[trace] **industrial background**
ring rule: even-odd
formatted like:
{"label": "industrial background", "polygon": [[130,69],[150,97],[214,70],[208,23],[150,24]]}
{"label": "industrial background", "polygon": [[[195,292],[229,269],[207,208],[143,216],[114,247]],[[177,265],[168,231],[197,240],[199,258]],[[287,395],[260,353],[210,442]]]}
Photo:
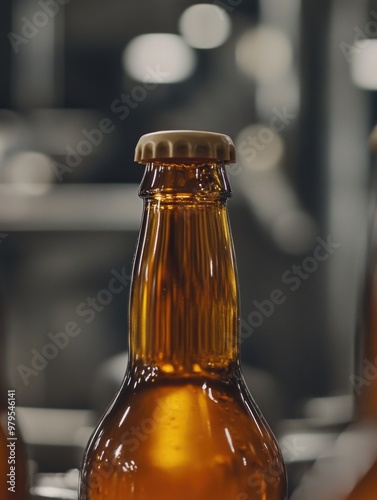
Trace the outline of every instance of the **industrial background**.
{"label": "industrial background", "polygon": [[[63,473],[79,465],[88,434],[120,384],[126,367],[129,278],[142,208],[137,192],[144,167],[133,162],[134,145],[142,134],[161,129],[199,129],[226,133],[234,139],[238,154],[237,164],[227,168],[233,192],[229,208],[240,278],[242,359],[249,389],[281,441],[301,435],[306,444],[285,450],[292,491],[312,462],[352,418],[352,381],[367,251],[373,166],[367,140],[376,120],[377,55],[377,2],[362,0],[219,0],[205,5],[190,1],[50,0],[3,0],[0,19],[0,288],[4,386],[16,389],[19,418],[35,473]],[[122,289],[117,295],[104,292],[115,275]],[[273,290],[280,289],[285,300],[271,308],[270,297]]]}

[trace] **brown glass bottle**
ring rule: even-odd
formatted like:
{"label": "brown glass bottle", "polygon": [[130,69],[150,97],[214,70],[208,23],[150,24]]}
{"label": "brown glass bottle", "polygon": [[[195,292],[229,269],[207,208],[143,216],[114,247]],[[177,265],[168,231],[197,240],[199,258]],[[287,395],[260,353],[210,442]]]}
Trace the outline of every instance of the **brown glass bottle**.
{"label": "brown glass bottle", "polygon": [[143,135],[135,158],[148,162],[139,195],[144,199],[144,213],[134,265],[130,301],[129,328],[130,350],[129,363],[122,387],[91,438],[84,460],[81,477],[80,498],[84,500],[114,499],[247,500],[281,500],[286,498],[285,468],[276,441],[246,389],[240,370],[238,352],[239,299],[233,247],[226,206],[230,191],[223,164],[234,157],[234,147],[229,138],[220,134],[178,131]]}

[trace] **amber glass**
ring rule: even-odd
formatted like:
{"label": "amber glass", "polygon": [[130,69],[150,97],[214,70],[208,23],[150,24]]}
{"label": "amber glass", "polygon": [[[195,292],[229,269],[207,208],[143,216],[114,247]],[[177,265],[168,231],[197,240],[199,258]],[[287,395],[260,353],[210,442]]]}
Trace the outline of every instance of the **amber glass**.
{"label": "amber glass", "polygon": [[122,387],[91,438],[85,456],[81,476],[80,499],[85,500],[121,499],[156,500],[281,500],[286,498],[285,470],[277,443],[246,388],[240,370],[238,350],[239,303],[234,254],[226,206],[230,192],[223,164],[208,162],[179,163],[172,161],[147,165],[139,194],[144,200],[144,213],[134,265],[130,299],[129,326],[130,353],[128,366]]}

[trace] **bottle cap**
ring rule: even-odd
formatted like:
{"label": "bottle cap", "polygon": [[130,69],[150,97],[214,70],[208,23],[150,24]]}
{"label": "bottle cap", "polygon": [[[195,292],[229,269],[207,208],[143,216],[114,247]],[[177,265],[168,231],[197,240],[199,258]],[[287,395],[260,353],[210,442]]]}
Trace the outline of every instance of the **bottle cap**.
{"label": "bottle cap", "polygon": [[171,130],[150,133],[142,136],[139,140],[136,146],[134,160],[140,163],[149,163],[155,160],[162,160],[175,159],[179,160],[192,159],[199,159],[221,161],[228,163],[234,163],[236,159],[235,147],[233,141],[225,134],[204,131],[184,130]]}

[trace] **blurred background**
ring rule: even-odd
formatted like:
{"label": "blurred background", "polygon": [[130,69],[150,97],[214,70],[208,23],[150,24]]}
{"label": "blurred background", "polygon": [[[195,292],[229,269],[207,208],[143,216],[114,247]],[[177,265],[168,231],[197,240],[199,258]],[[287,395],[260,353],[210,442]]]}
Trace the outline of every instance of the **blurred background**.
{"label": "blurred background", "polygon": [[[367,140],[376,119],[377,51],[377,2],[364,0],[219,0],[205,5],[186,0],[133,2],[80,0],[3,0],[0,21],[0,276],[2,324],[8,386],[16,389],[19,419],[35,470],[44,473],[64,472],[79,465],[88,434],[120,384],[126,365],[128,287],[142,206],[136,194],[144,169],[133,162],[134,147],[141,134],[162,129],[197,129],[227,133],[235,140],[239,161],[227,170],[235,197],[228,202],[241,282],[242,358],[249,388],[283,444],[293,490],[305,469],[352,418],[352,382],[360,290],[363,282],[368,228],[371,166]],[[266,304],[275,288],[281,290],[286,299],[271,312]],[[107,284],[116,275],[121,291],[111,294]]]}

